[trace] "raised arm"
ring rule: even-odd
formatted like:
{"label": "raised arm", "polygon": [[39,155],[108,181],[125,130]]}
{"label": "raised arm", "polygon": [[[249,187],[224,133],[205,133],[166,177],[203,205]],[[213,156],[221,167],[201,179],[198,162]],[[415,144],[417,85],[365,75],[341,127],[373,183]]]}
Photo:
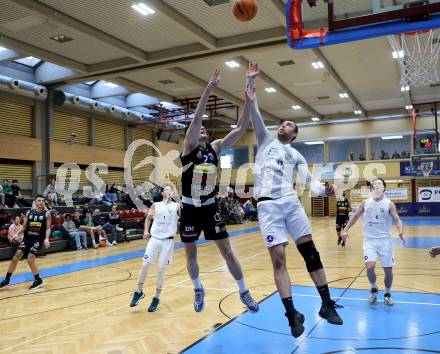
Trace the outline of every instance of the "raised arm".
{"label": "raised arm", "polygon": [[360,205],[357,209],[354,215],[350,218],[348,223],[341,233],[341,237],[343,241],[344,242],[345,242],[348,236],[348,232],[350,228],[354,225],[364,212],[365,203],[365,199],[364,201],[362,201]]}
{"label": "raised arm", "polygon": [[391,201],[390,202],[390,214],[393,220],[397,226],[398,227],[399,237],[401,240],[403,244],[405,244],[405,240],[403,236],[403,224],[398,214],[395,204]]}
{"label": "raised arm", "polygon": [[205,113],[208,100],[213,91],[218,85],[220,81],[219,70],[216,69],[205,90],[200,98],[193,118],[188,128],[185,138],[183,152],[183,156],[188,155],[197,145],[201,127],[202,125],[203,116]]}
{"label": "raised arm", "polygon": [[330,187],[328,188],[324,187],[317,178],[310,173],[307,163],[304,157],[297,151],[298,156],[297,159],[297,166],[298,176],[304,185],[309,184],[310,191],[316,196],[326,196],[330,195],[334,192]]}

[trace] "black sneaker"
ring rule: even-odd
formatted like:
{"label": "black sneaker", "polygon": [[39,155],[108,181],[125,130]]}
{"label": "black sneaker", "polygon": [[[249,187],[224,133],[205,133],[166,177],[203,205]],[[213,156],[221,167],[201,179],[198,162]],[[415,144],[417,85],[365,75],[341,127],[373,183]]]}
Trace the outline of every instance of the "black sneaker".
{"label": "black sneaker", "polygon": [[130,307],[134,307],[138,305],[139,301],[145,297],[144,293],[141,291],[140,293],[136,292],[134,292],[130,305]]}
{"label": "black sneaker", "polygon": [[148,312],[155,312],[157,310],[160,300],[158,298],[154,297],[153,297],[152,301],[148,309]]}
{"label": "black sneaker", "polygon": [[345,242],[344,240],[341,244],[341,247],[345,247]]}
{"label": "black sneaker", "polygon": [[342,240],[341,236],[340,238],[339,236],[337,243],[338,246],[341,244]]}
{"label": "black sneaker", "polygon": [[44,284],[43,280],[40,277],[39,279],[35,279],[31,286],[30,285],[29,290],[35,290],[43,286]]}
{"label": "black sneaker", "polygon": [[326,319],[329,323],[337,325],[342,325],[343,321],[338,314],[335,309],[336,308],[343,308],[343,306],[337,304],[333,301],[329,302],[331,303],[326,304],[322,304],[322,306],[319,312],[320,317]]}
{"label": "black sneaker", "polygon": [[9,287],[9,280],[4,279],[1,283],[0,281],[0,289],[3,289],[7,287],[8,285]]}
{"label": "black sneaker", "polygon": [[299,312],[295,310],[294,309],[294,313],[287,313],[286,311],[285,315],[288,319],[289,325],[291,328],[291,333],[295,338],[298,337],[304,332],[305,328],[303,324],[305,320],[304,315]]}

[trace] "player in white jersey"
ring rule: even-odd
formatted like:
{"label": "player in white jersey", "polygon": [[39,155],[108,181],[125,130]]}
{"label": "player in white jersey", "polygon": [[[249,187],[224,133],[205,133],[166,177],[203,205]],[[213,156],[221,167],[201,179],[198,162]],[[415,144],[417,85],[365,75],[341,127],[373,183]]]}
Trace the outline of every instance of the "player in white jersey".
{"label": "player in white jersey", "polygon": [[[163,288],[165,275],[165,267],[170,266],[172,262],[172,256],[174,249],[174,240],[177,230],[178,218],[180,215],[180,205],[172,200],[173,194],[173,188],[169,185],[164,185],[162,194],[164,199],[160,202],[154,202],[149,211],[145,221],[144,238],[149,241],[144,254],[142,267],[139,274],[138,285],[129,307],[135,307],[144,296],[142,289],[147,275],[149,266],[157,259],[158,260],[157,273],[156,292],[148,309],[148,312],[153,312],[157,310],[160,294]],[[149,232],[152,219],[154,221]]]}
{"label": "player in white jersey", "polygon": [[[313,193],[320,195],[333,194],[334,190],[333,186],[323,187],[309,172],[304,157],[290,145],[296,137],[299,130],[293,121],[286,121],[279,126],[277,138],[273,138],[264,124],[263,119],[259,111],[256,98],[254,98],[251,113],[251,118],[257,141],[257,152],[254,170],[255,177],[254,190],[254,197],[257,201],[258,215],[261,231],[272,260],[275,282],[286,311],[285,315],[288,320],[292,335],[298,338],[304,331],[304,316],[296,310],[293,305],[289,275],[287,271],[285,249],[288,243],[287,233],[293,238],[301,255],[304,259],[309,273],[322,299],[322,306],[318,314],[330,323],[341,325],[343,322],[334,308],[340,306],[331,300],[325,273],[317,250],[312,239],[310,224],[293,186],[297,175],[306,183],[310,183],[310,188]],[[259,72],[256,68],[248,81],[248,85],[253,87],[255,78]]]}
{"label": "player in white jersey", "polygon": [[391,296],[391,289],[393,278],[394,254],[391,237],[392,221],[394,220],[398,227],[399,237],[405,245],[405,240],[403,236],[403,225],[398,214],[394,203],[384,196],[386,185],[383,179],[377,178],[372,182],[373,196],[363,201],[340,235],[345,243],[350,229],[363,214],[364,216],[363,239],[364,258],[367,269],[367,275],[371,285],[369,300],[370,303],[377,303],[378,288],[376,282],[376,275],[375,271],[376,259],[380,258],[381,263],[385,273],[385,277],[384,281],[385,285],[384,304],[391,306],[394,304]]}

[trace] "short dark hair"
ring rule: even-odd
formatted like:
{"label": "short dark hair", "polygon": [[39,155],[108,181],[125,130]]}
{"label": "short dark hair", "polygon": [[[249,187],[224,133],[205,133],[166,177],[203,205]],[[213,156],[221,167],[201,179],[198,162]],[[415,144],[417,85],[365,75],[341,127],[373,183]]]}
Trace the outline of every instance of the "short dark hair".
{"label": "short dark hair", "polygon": [[39,198],[41,198],[45,199],[45,197],[41,194],[37,194],[39,195],[35,195],[37,196],[33,199],[35,200]]}
{"label": "short dark hair", "polygon": [[377,180],[383,181],[382,182],[385,190],[386,188],[386,182],[384,181],[385,180],[379,177],[374,178],[371,182],[371,187],[373,183]]}
{"label": "short dark hair", "polygon": [[71,218],[72,217],[71,214],[67,213],[64,215],[65,220],[67,218]]}
{"label": "short dark hair", "polygon": [[12,179],[12,183],[18,183],[18,180],[14,179],[13,181]]}

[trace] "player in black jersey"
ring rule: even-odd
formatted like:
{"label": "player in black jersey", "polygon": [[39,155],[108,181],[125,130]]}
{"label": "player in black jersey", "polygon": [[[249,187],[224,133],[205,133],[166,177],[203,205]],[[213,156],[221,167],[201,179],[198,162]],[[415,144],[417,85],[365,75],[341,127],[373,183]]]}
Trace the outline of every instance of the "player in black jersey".
{"label": "player in black jersey", "polygon": [[199,266],[197,260],[197,250],[196,243],[202,230],[204,231],[205,239],[214,241],[226,262],[230,272],[237,282],[240,290],[240,298],[250,311],[254,312],[258,311],[258,304],[253,299],[245,284],[241,267],[231,247],[222,214],[215,202],[216,186],[216,175],[218,163],[218,154],[224,149],[234,145],[246,130],[249,122],[250,103],[252,98],[253,87],[247,87],[244,110],[238,122],[237,127],[223,138],[210,143],[207,131],[202,125],[202,118],[205,112],[208,99],[221,80],[217,69],[200,99],[193,118],[186,133],[181,159],[184,172],[182,174],[182,199],[183,205],[181,217],[180,230],[181,239],[184,244],[187,262],[187,269],[195,288],[195,294],[194,307],[196,312],[202,311],[204,307],[204,301],[205,291],[199,279]]}
{"label": "player in black jersey", "polygon": [[345,247],[345,241],[342,240],[341,235],[341,230],[344,229],[347,224],[349,220],[349,214],[351,211],[351,206],[347,198],[347,191],[344,191],[343,196],[340,200],[337,201],[337,206],[336,229],[338,237],[337,246],[342,245],[340,246]]}
{"label": "player in black jersey", "polygon": [[9,265],[5,278],[0,284],[0,289],[9,285],[11,277],[16,268],[19,261],[24,257],[26,257],[30,268],[35,278],[33,283],[29,288],[29,290],[34,290],[44,285],[43,280],[40,278],[38,268],[35,260],[38,253],[44,245],[47,249],[50,245],[49,239],[51,226],[51,217],[49,212],[44,207],[44,203],[45,199],[42,195],[38,195],[34,201],[35,208],[28,211],[23,227],[24,231],[24,237]]}

